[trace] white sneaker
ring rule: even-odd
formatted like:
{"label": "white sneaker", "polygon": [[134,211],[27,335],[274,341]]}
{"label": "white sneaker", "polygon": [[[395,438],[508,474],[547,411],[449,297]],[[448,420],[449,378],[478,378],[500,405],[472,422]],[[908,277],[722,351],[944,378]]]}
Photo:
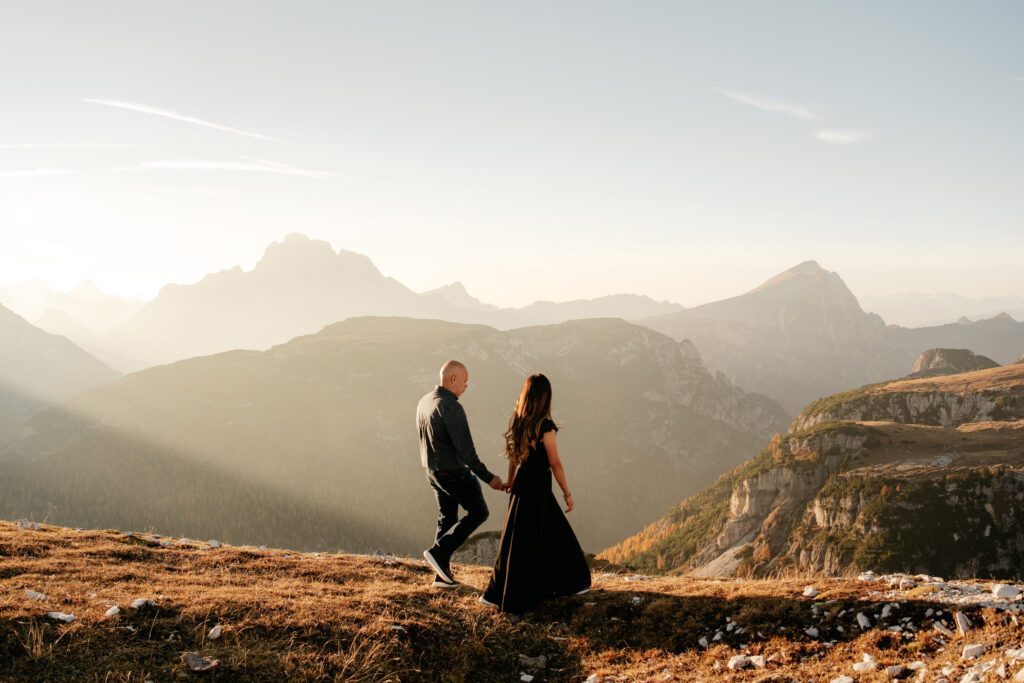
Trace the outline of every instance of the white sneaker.
{"label": "white sneaker", "polygon": [[450,583],[457,583],[449,570],[443,567],[428,549],[422,553],[427,562],[442,579]]}
{"label": "white sneaker", "polygon": [[432,584],[433,588],[451,589],[458,588],[461,584],[457,582],[450,582],[443,580],[438,574],[435,578]]}
{"label": "white sneaker", "polygon": [[478,602],[486,606],[497,608],[500,606],[488,600],[482,595],[478,598]]}

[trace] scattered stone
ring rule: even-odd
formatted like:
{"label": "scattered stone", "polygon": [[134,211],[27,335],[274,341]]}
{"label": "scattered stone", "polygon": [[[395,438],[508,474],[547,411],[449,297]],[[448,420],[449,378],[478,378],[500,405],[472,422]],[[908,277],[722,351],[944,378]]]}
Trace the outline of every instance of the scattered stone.
{"label": "scattered stone", "polygon": [[406,631],[405,627],[399,624],[393,624],[389,627],[393,631],[402,631],[402,632]]}
{"label": "scattered stone", "polygon": [[1014,676],[1013,681],[1014,681],[1018,683],[1024,682],[1024,668],[1023,668]]}
{"label": "scattered stone", "polygon": [[221,543],[219,541],[215,540],[209,540],[208,544],[210,548],[219,548],[221,547]]}
{"label": "scattered stone", "polygon": [[869,618],[861,612],[856,613],[856,619],[861,630],[866,630],[871,627],[871,623]]}
{"label": "scattered stone", "polygon": [[585,683],[600,683],[600,679],[598,675],[599,674],[594,673],[589,676],[585,681]]}
{"label": "scattered stone", "polygon": [[124,629],[130,633],[134,633],[138,630],[135,626],[131,625],[127,625]]}
{"label": "scattered stone", "polygon": [[981,644],[970,644],[963,647],[962,657],[965,659],[976,659],[984,655],[986,650],[985,645]]}
{"label": "scattered stone", "polygon": [[520,677],[520,681],[526,682],[528,683],[534,680],[534,676],[531,675],[526,673],[522,673]]}
{"label": "scattered stone", "polygon": [[764,668],[766,665],[766,661],[764,655],[754,655],[749,657],[750,663],[756,668]]}
{"label": "scattered stone", "polygon": [[710,644],[706,637],[701,637],[698,642],[698,643],[702,648],[706,649],[708,648]]}
{"label": "scattered stone", "polygon": [[220,625],[215,625],[208,633],[207,638],[211,640],[215,640],[220,638],[222,634],[222,629]]}
{"label": "scattered stone", "polygon": [[886,667],[885,672],[890,678],[896,678],[900,676],[904,673],[904,667],[900,665],[893,665]]}
{"label": "scattered stone", "polygon": [[972,624],[963,612],[956,612],[954,617],[958,630],[962,636],[971,630]]}
{"label": "scattered stone", "polygon": [[729,669],[734,670],[746,668],[750,663],[750,658],[741,654],[733,656],[728,662],[727,665]]}
{"label": "scattered stone", "polygon": [[904,578],[900,580],[898,585],[901,590],[908,590],[914,588],[918,585],[914,579],[908,578]]}
{"label": "scattered stone", "polygon": [[991,590],[994,597],[1015,600],[1019,598],[1021,594],[1021,590],[1013,586],[1002,584],[993,584]]}
{"label": "scattered stone", "polygon": [[218,660],[203,657],[196,652],[185,652],[181,658],[182,662],[188,666],[190,670],[199,672],[211,670],[219,664]]}
{"label": "scattered stone", "polygon": [[156,602],[149,598],[138,598],[131,603],[130,606],[131,609],[140,609],[147,606],[156,606]]}
{"label": "scattered stone", "polygon": [[818,628],[812,626],[805,630],[805,632],[809,637],[814,638],[819,638],[820,632]]}
{"label": "scattered stone", "polygon": [[923,661],[917,660],[908,665],[907,668],[911,671],[915,671],[926,668],[926,664]]}
{"label": "scattered stone", "polygon": [[877,667],[877,662],[872,655],[865,653],[862,656],[862,661],[854,664],[853,668],[855,672],[862,673],[875,670]]}
{"label": "scattered stone", "polygon": [[17,523],[17,528],[21,530],[40,530],[41,528],[39,524],[34,522],[31,522],[26,519],[20,519]]}
{"label": "scattered stone", "polygon": [[949,629],[940,622],[936,621],[934,624],[935,629],[948,638],[952,638],[955,637],[954,632]]}
{"label": "scattered stone", "polygon": [[25,594],[27,598],[41,602],[46,600],[46,595],[42,593],[32,590],[26,588]]}
{"label": "scattered stone", "polygon": [[47,616],[52,619],[66,623],[71,623],[77,618],[74,614],[70,614],[61,612],[48,612]]}
{"label": "scattered stone", "polygon": [[814,587],[810,585],[806,585],[803,591],[803,596],[809,598],[813,598],[819,595],[819,591]]}
{"label": "scattered stone", "polygon": [[518,655],[520,665],[526,668],[537,670],[546,668],[547,660],[548,662],[546,655],[541,654],[540,656],[532,657],[522,654]]}
{"label": "scattered stone", "polygon": [[983,683],[984,679],[983,675],[976,671],[969,671],[960,679],[960,683]]}
{"label": "scattered stone", "polygon": [[854,683],[854,679],[847,675],[841,675],[829,681],[832,683]]}
{"label": "scattered stone", "polygon": [[891,616],[892,608],[890,604],[883,605],[883,608],[880,617],[882,619],[886,619]]}
{"label": "scattered stone", "polygon": [[120,610],[119,606],[116,605],[109,608],[105,613],[105,617],[110,617],[115,616],[119,614],[121,610]]}

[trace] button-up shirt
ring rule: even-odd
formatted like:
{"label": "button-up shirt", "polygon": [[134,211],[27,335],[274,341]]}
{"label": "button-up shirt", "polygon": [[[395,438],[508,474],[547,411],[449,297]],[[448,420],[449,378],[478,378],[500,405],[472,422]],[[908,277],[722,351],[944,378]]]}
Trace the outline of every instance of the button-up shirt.
{"label": "button-up shirt", "polygon": [[454,393],[443,387],[437,386],[418,402],[416,420],[419,436],[421,463],[426,469],[449,471],[467,467],[480,479],[488,483],[495,477],[479,459],[474,446],[465,412]]}

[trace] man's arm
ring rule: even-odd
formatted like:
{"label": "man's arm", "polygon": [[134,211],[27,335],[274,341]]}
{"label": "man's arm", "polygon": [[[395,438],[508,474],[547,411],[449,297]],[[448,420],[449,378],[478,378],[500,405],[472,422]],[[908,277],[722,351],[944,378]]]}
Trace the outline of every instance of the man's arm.
{"label": "man's arm", "polygon": [[[464,410],[460,404],[453,402],[443,410],[443,419],[450,438],[458,454],[460,461],[467,466],[478,478],[496,488],[500,488],[502,484],[500,478],[490,472],[479,459],[473,442]],[[498,486],[493,486],[496,479]]]}

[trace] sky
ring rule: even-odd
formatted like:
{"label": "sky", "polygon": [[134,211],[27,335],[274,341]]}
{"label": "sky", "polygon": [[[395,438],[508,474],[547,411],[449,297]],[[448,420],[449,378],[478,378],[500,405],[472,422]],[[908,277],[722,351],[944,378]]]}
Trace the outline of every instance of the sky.
{"label": "sky", "polygon": [[151,298],[167,283],[187,283],[234,265],[252,269],[269,243],[296,231],[369,256],[381,271],[420,292],[458,280],[481,300],[508,306],[630,292],[692,305],[737,294],[808,258],[841,275],[856,295],[950,291],[970,296],[1024,295],[1024,130],[1024,4],[1017,2],[514,2],[143,2],[0,2],[0,285],[36,277],[64,290],[89,277],[108,293]]}

